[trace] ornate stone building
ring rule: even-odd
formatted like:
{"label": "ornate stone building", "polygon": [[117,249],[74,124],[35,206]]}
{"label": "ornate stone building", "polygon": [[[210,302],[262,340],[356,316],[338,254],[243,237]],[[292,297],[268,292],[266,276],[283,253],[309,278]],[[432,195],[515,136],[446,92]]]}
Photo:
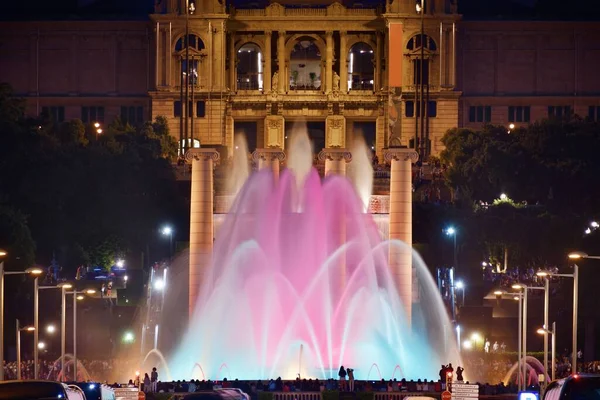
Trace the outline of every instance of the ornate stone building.
{"label": "ornate stone building", "polygon": [[[409,146],[414,142],[418,109],[415,105],[415,93],[420,87],[417,65],[424,54],[424,86],[429,100],[425,122],[434,154],[441,150],[439,140],[445,131],[457,125],[459,92],[455,91],[455,37],[453,29],[459,17],[450,0],[436,0],[424,11],[423,22],[425,36],[421,37],[421,15],[416,12],[414,0],[395,0],[388,3],[386,9],[349,7],[332,0],[313,1],[306,7],[292,7],[292,1],[274,2],[264,8],[228,9],[218,0],[194,2],[193,13],[186,15],[186,0],[160,3],[151,17],[156,33],[156,63],[155,89],[150,92],[152,114],[168,116],[173,132],[180,132],[184,142],[227,148],[230,156],[235,133],[243,130],[252,148],[286,147],[286,132],[295,121],[306,120],[317,152],[324,147],[348,147],[355,126],[368,135],[367,140],[382,161],[383,149],[393,143]],[[185,34],[187,25],[192,98],[188,95],[188,118],[181,106],[181,93],[186,77]],[[391,87],[389,80],[392,75],[400,76],[400,87]],[[389,52],[401,54],[390,71]],[[392,24],[402,27],[393,39],[389,33]]]}
{"label": "ornate stone building", "polygon": [[[487,122],[502,124],[531,122],[541,118],[573,112],[596,119],[600,118],[600,82],[593,66],[600,64],[600,28],[595,23],[561,22],[462,21],[454,0],[426,0],[424,13],[417,12],[414,0],[284,0],[276,1],[160,0],[145,20],[118,21],[99,18],[93,20],[0,22],[0,80],[10,83],[19,95],[27,98],[31,115],[46,111],[59,121],[79,117],[85,122],[109,123],[117,116],[134,125],[162,114],[168,118],[172,134],[184,144],[218,148],[223,158],[232,154],[234,134],[245,132],[251,148],[286,147],[286,134],[296,121],[306,120],[317,154],[321,148],[349,147],[354,133],[361,132],[383,162],[383,149],[393,145],[416,146],[420,153],[438,154],[442,149],[440,139],[449,128],[464,126],[475,127]],[[193,6],[193,12],[186,16],[186,4]],[[181,107],[186,94],[190,104]]]}

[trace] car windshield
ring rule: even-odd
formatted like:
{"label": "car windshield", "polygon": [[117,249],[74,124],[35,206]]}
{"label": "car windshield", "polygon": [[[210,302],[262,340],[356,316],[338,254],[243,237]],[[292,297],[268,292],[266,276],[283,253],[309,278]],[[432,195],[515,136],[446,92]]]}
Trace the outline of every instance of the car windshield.
{"label": "car windshield", "polygon": [[588,378],[578,377],[570,380],[566,391],[567,395],[566,398],[570,400],[600,400],[600,377],[586,377]]}
{"label": "car windshield", "polygon": [[66,398],[66,392],[61,384],[54,382],[10,382],[6,383],[0,384],[0,400],[8,399],[13,400],[57,400]]}

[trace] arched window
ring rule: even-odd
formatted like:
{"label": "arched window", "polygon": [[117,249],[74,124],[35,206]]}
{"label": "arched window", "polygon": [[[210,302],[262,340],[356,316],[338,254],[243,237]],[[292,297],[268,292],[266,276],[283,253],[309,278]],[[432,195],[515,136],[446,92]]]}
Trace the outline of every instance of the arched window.
{"label": "arched window", "polygon": [[237,90],[263,90],[263,77],[262,54],[259,46],[253,43],[247,43],[238,49],[237,57],[238,61],[236,69],[237,75]]}
{"label": "arched window", "polygon": [[321,64],[322,57],[320,51],[313,38],[300,38],[293,48],[290,55],[290,71],[289,82],[291,90],[316,90],[321,87],[322,63]]}
{"label": "arched window", "polygon": [[175,49],[178,52],[184,50],[188,45],[191,50],[201,51],[205,48],[203,41],[197,36],[193,34],[189,34],[187,37],[183,36],[176,42]]}
{"label": "arched window", "polygon": [[438,49],[435,42],[432,38],[427,35],[423,34],[419,34],[414,36],[408,41],[407,46],[407,50],[411,51],[420,50],[423,45],[425,50],[430,50],[428,51],[434,52]]}
{"label": "arched window", "polygon": [[370,45],[363,42],[359,42],[352,46],[349,53],[348,78],[348,88],[351,90],[373,90],[374,84],[374,73],[373,54],[374,52]]}

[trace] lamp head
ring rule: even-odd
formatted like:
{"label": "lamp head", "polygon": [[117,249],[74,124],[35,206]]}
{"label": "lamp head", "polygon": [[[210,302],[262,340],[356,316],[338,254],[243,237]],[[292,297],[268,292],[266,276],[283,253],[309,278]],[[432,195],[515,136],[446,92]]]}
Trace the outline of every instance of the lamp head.
{"label": "lamp head", "polygon": [[572,260],[576,260],[585,258],[589,257],[587,256],[589,255],[583,252],[577,251],[576,252],[572,252],[568,254],[568,258]]}
{"label": "lamp head", "polygon": [[85,293],[89,295],[95,294],[96,292],[96,290],[94,289],[89,289],[85,290]]}
{"label": "lamp head", "polygon": [[548,271],[538,271],[536,274],[537,276],[542,277],[547,277],[551,275]]}
{"label": "lamp head", "polygon": [[548,333],[548,331],[546,329],[540,328],[538,330],[537,328],[537,333],[541,335],[544,335]]}
{"label": "lamp head", "polygon": [[73,287],[73,285],[71,283],[67,282],[61,282],[56,285],[60,288],[67,289],[72,289]]}
{"label": "lamp head", "polygon": [[8,254],[5,250],[1,249],[0,250],[0,257],[4,257]]}
{"label": "lamp head", "polygon": [[35,327],[31,326],[26,326],[28,327],[23,328],[23,330],[30,332],[35,331]]}
{"label": "lamp head", "polygon": [[32,275],[38,276],[42,274],[43,272],[43,270],[41,268],[37,267],[31,267],[27,269],[26,268],[25,272]]}
{"label": "lamp head", "polygon": [[464,289],[464,282],[460,280],[456,282],[456,288],[459,289]]}
{"label": "lamp head", "polygon": [[519,290],[525,289],[528,287],[525,285],[520,283],[516,283],[516,284],[511,285],[512,289]]}
{"label": "lamp head", "polygon": [[505,292],[502,290],[496,290],[492,293],[494,293],[494,295],[499,296],[503,295]]}

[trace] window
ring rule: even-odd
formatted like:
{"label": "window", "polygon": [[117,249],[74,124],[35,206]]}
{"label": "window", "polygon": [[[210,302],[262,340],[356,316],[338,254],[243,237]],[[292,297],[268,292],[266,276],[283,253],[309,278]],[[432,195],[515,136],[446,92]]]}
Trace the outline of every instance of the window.
{"label": "window", "polygon": [[423,35],[419,34],[420,35],[416,35],[409,40],[407,44],[407,50],[413,51],[421,49],[422,46],[423,48],[432,51],[436,51],[437,47],[435,41],[431,37],[427,35]]}
{"label": "window", "polygon": [[[422,60],[416,59],[413,61],[414,71],[413,76],[415,85],[429,85],[429,60],[427,59]],[[423,63],[423,79],[421,79],[421,60]]]}
{"label": "window", "polygon": [[434,101],[429,101],[428,104],[427,113],[427,117],[431,117],[432,118],[437,116],[437,103]]}
{"label": "window", "polygon": [[47,115],[53,122],[64,122],[65,117],[64,116],[64,107],[62,106],[51,106],[49,107],[42,107],[42,113],[43,115]]}
{"label": "window", "polygon": [[469,122],[483,122],[487,123],[491,121],[491,106],[469,106]]}
{"label": "window", "polygon": [[414,117],[414,102],[412,101],[406,101],[405,104],[405,116],[408,117]]}
{"label": "window", "polygon": [[82,122],[87,123],[100,122],[104,122],[104,107],[92,106],[90,107],[82,107],[82,111],[81,118]]}
{"label": "window", "polygon": [[590,120],[598,122],[600,122],[600,106],[589,106],[588,116]]}
{"label": "window", "polygon": [[[182,105],[181,101],[175,101],[174,104],[174,117],[181,117],[182,115]],[[189,117],[193,115],[193,104],[190,100],[188,103],[188,112],[187,117]]]}
{"label": "window", "polygon": [[[190,73],[191,79],[190,83],[197,85],[198,83],[198,60],[194,59],[190,59],[189,62]],[[185,81],[187,74],[187,68],[188,64],[186,60],[182,58],[181,65],[181,72]]]}
{"label": "window", "polygon": [[557,118],[561,118],[569,116],[571,113],[571,107],[569,106],[548,106],[548,117],[550,118],[554,117]]}
{"label": "window", "polygon": [[187,39],[183,36],[176,42],[175,51],[179,52],[186,48],[188,43],[190,48],[196,50],[201,50],[205,48],[203,41],[197,36],[192,34],[188,34]]}
{"label": "window", "polygon": [[[437,117],[437,101],[428,101],[427,114],[426,116],[432,118]],[[406,101],[405,106],[405,117],[415,117],[415,101]],[[420,105],[418,102],[416,105],[416,116],[420,118]]]}
{"label": "window", "polygon": [[508,106],[508,122],[530,122],[530,106]]}
{"label": "window", "polygon": [[205,117],[205,102],[203,101],[197,101],[196,104],[196,117],[203,118],[201,117]]}
{"label": "window", "polygon": [[131,125],[135,125],[140,124],[144,122],[143,117],[143,106],[121,106],[121,120],[124,124],[128,123]]}

